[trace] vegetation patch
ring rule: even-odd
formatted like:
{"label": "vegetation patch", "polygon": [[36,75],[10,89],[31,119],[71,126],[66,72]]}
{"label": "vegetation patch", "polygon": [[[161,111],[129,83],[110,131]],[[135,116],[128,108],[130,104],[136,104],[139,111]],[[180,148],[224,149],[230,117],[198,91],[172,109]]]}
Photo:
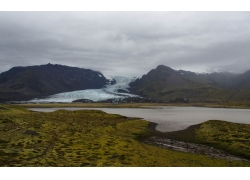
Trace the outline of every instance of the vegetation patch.
{"label": "vegetation patch", "polygon": [[130,166],[134,167],[151,166],[163,167],[172,166],[249,166],[250,162],[233,161],[208,157],[204,155],[198,155],[190,153],[180,152],[174,151],[143,143],[143,139],[147,138],[153,135],[165,136],[165,134],[157,132],[151,131],[149,127],[151,124],[147,121],[134,118],[127,118],[123,116],[112,114],[108,114],[101,111],[91,110],[68,111],[64,110],[59,110],[51,113],[35,112],[29,111],[19,106],[5,106],[8,110],[0,112],[0,166],[31,166],[40,167],[45,166],[47,167],[54,166],[58,167],[63,166],[71,166],[75,167],[84,166],[106,166],[110,167],[119,166]]}
{"label": "vegetation patch", "polygon": [[223,121],[217,120],[212,120],[204,122],[198,125],[192,126],[185,130],[174,132],[166,133],[167,136],[173,139],[181,140],[195,143],[199,143],[208,145],[226,151],[235,155],[241,156],[245,158],[250,159],[250,125],[246,124],[242,124]]}

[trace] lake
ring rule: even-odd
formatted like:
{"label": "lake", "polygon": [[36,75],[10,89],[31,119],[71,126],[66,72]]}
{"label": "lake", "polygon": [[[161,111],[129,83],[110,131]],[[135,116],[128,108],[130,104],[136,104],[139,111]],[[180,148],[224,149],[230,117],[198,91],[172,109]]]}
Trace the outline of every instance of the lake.
{"label": "lake", "polygon": [[48,112],[52,112],[59,109],[74,110],[88,109],[101,110],[108,113],[114,114],[118,114],[129,117],[138,117],[146,120],[152,122],[157,123],[156,130],[163,132],[169,132],[173,131],[182,130],[192,125],[198,124],[208,120],[223,120],[231,122],[250,124],[250,109],[242,109],[220,108],[215,108],[193,107],[184,107],[162,106],[158,107],[146,108],[29,108],[30,110],[37,111]]}

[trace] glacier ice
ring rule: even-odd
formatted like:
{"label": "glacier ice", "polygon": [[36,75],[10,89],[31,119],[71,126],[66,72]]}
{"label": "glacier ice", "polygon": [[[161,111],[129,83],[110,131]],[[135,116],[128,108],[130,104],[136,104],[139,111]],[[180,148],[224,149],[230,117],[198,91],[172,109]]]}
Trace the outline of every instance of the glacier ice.
{"label": "glacier ice", "polygon": [[[107,85],[107,87],[100,89],[92,89],[82,90],[69,92],[59,93],[54,95],[48,96],[47,98],[39,99],[36,98],[27,102],[34,103],[40,103],[45,102],[43,103],[54,102],[71,102],[78,99],[87,99],[97,102],[95,101],[100,101],[110,99],[122,99],[128,97],[139,97],[139,96],[131,94],[129,92],[128,87],[129,89],[129,84],[132,80],[132,79],[120,76],[116,76],[112,78],[116,80],[116,84],[112,85]],[[124,91],[127,91],[128,93],[119,93],[118,90],[121,89]]]}

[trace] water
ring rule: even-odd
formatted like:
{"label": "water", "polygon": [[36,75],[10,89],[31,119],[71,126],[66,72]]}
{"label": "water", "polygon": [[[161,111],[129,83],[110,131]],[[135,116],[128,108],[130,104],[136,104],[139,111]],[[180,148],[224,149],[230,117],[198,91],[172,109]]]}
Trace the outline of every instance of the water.
{"label": "water", "polygon": [[114,114],[118,114],[129,117],[138,117],[144,119],[148,121],[157,123],[156,130],[163,132],[169,132],[173,131],[182,130],[192,125],[198,124],[208,120],[222,120],[239,123],[250,124],[250,109],[213,108],[193,107],[178,107],[163,106],[157,107],[151,109],[147,108],[29,108],[32,110],[36,111],[51,112],[60,109],[74,110],[85,109],[92,109],[101,110],[108,113]]}

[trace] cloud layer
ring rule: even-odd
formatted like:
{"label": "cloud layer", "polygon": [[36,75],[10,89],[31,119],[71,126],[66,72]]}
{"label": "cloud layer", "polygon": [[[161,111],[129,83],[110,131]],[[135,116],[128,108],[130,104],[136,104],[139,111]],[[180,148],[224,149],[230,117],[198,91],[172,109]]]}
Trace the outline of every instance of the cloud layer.
{"label": "cloud layer", "polygon": [[250,69],[250,13],[248,12],[0,12],[0,72],[6,71],[12,67],[17,66],[25,66],[45,64],[49,63],[56,64],[60,64],[96,70],[108,75],[119,75],[131,77],[134,76],[139,77],[161,64],[177,69],[181,69],[199,72],[228,71],[239,73]]}

